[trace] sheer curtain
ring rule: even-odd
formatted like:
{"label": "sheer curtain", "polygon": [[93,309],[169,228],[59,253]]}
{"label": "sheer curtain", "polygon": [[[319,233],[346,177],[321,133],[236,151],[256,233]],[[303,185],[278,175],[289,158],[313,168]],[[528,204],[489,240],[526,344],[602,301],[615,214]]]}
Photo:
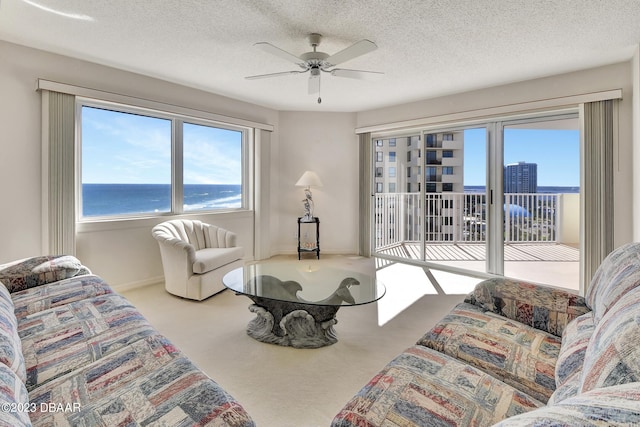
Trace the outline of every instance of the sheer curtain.
{"label": "sheer curtain", "polygon": [[371,133],[363,133],[359,135],[359,234],[359,255],[367,257],[371,257],[371,196],[372,192],[371,183],[372,172],[371,167],[372,154]]}
{"label": "sheer curtain", "polygon": [[75,157],[75,96],[58,92],[43,90],[42,95],[42,150],[43,180],[42,184],[43,192],[43,222],[43,250],[49,254],[64,254],[75,255],[75,170],[76,166]]}
{"label": "sheer curtain", "polygon": [[617,124],[615,120],[618,100],[606,100],[584,103],[582,107],[584,150],[584,161],[582,209],[584,224],[584,235],[582,252],[583,256],[582,281],[586,289],[594,273],[602,261],[614,248],[614,150]]}

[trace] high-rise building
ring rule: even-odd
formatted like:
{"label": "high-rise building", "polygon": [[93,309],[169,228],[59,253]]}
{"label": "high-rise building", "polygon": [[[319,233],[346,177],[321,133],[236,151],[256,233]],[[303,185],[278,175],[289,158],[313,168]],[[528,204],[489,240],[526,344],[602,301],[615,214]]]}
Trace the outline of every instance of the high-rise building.
{"label": "high-rise building", "polygon": [[516,163],[506,165],[504,169],[504,193],[537,193],[537,164],[535,163],[518,162]]}
{"label": "high-rise building", "polygon": [[[426,193],[464,192],[463,176],[464,132],[457,132],[439,133],[380,139],[375,139],[375,193],[415,193],[420,192],[423,185]],[[424,138],[424,160],[421,143]]]}
{"label": "high-rise building", "polygon": [[[423,222],[414,219],[421,215],[424,220],[424,232],[429,240],[442,241],[452,241],[455,235],[462,232],[462,224],[458,224],[454,219],[463,207],[457,200],[464,200],[451,193],[464,193],[463,173],[464,165],[464,132],[458,131],[378,139],[374,140],[375,158],[375,193],[419,193],[424,189],[426,200],[424,207],[426,211],[421,214],[422,205],[416,197],[405,199],[414,201],[405,206],[404,211],[407,219],[404,232],[407,236],[416,235],[416,240],[420,228],[415,225]],[[393,232],[395,225],[392,218],[388,224],[381,227],[389,227],[388,234]],[[382,229],[377,233],[386,233]]]}

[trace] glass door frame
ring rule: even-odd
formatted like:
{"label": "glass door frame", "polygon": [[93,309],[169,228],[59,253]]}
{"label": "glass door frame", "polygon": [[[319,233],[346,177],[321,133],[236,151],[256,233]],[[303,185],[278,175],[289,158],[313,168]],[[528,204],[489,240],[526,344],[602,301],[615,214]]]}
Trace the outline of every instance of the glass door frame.
{"label": "glass door frame", "polygon": [[[426,126],[418,128],[384,132],[372,134],[370,143],[372,147],[370,159],[372,172],[370,178],[372,192],[369,223],[371,228],[370,239],[371,254],[381,258],[385,258],[396,261],[479,278],[490,278],[504,275],[504,259],[503,204],[498,202],[503,199],[504,127],[515,124],[558,120],[579,117],[579,105],[542,111],[532,111],[465,121],[454,123]],[[410,259],[376,253],[375,244],[375,179],[375,140],[397,136],[405,136],[409,134],[419,134],[421,138],[420,150],[422,159],[426,160],[425,135],[431,133],[443,133],[477,128],[486,128],[486,176],[487,219],[485,272],[445,265],[432,261],[425,260],[426,252],[425,220],[421,220],[422,228],[422,237],[420,247],[420,260]],[[420,190],[421,210],[423,217],[426,207],[426,185],[422,184]],[[423,166],[422,180],[426,178],[426,162]],[[580,175],[584,173],[582,169],[582,160],[580,160],[581,166]]]}

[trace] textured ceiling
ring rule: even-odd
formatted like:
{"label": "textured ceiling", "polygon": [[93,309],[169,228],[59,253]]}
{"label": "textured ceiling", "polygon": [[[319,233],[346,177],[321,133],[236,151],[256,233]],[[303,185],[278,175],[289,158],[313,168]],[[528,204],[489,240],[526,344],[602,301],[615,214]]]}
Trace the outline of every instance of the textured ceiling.
{"label": "textured ceiling", "polygon": [[[376,1],[352,0],[109,0],[0,0],[0,39],[151,76],[281,110],[358,111],[630,60],[640,41],[640,0],[398,0]],[[324,37],[318,50],[332,54],[362,39],[370,39],[378,45],[377,50],[340,65],[341,68],[382,71],[386,75],[375,82],[341,78],[323,74],[321,88],[322,104],[318,105],[315,96],[307,94],[307,74],[248,81],[244,76],[298,69],[295,65],[257,49],[253,44],[264,40],[296,55],[310,50],[306,37],[311,32],[321,33]],[[60,15],[54,12],[73,13],[92,20]]]}

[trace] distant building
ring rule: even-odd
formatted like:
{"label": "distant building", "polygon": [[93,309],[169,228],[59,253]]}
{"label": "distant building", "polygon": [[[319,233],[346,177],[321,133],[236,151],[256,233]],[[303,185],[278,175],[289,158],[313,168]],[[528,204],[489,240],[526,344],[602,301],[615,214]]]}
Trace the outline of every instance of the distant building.
{"label": "distant building", "polygon": [[381,139],[375,139],[375,193],[419,193],[423,185],[426,193],[464,192],[463,178],[464,132],[447,132]]}
{"label": "distant building", "polygon": [[[454,131],[405,136],[401,137],[375,139],[375,179],[375,193],[410,193],[419,194],[423,189],[426,197],[425,212],[421,213],[422,205],[417,198],[411,199],[416,201],[404,207],[407,221],[404,227],[405,236],[409,236],[413,239],[420,240],[419,234],[422,227],[429,241],[454,241],[454,235],[462,233],[462,224],[458,224],[455,219],[463,208],[462,203],[454,202],[463,200],[460,194],[464,192],[463,178],[464,146],[464,131]],[[388,223],[380,225],[376,232],[378,236],[387,236],[391,239],[395,229],[394,218],[390,215]],[[424,219],[424,226],[418,226],[423,222],[416,219],[419,215]],[[394,210],[396,204],[390,203]]]}
{"label": "distant building", "polygon": [[504,193],[537,193],[537,164],[535,163],[518,162],[518,163],[509,164],[504,167]]}

